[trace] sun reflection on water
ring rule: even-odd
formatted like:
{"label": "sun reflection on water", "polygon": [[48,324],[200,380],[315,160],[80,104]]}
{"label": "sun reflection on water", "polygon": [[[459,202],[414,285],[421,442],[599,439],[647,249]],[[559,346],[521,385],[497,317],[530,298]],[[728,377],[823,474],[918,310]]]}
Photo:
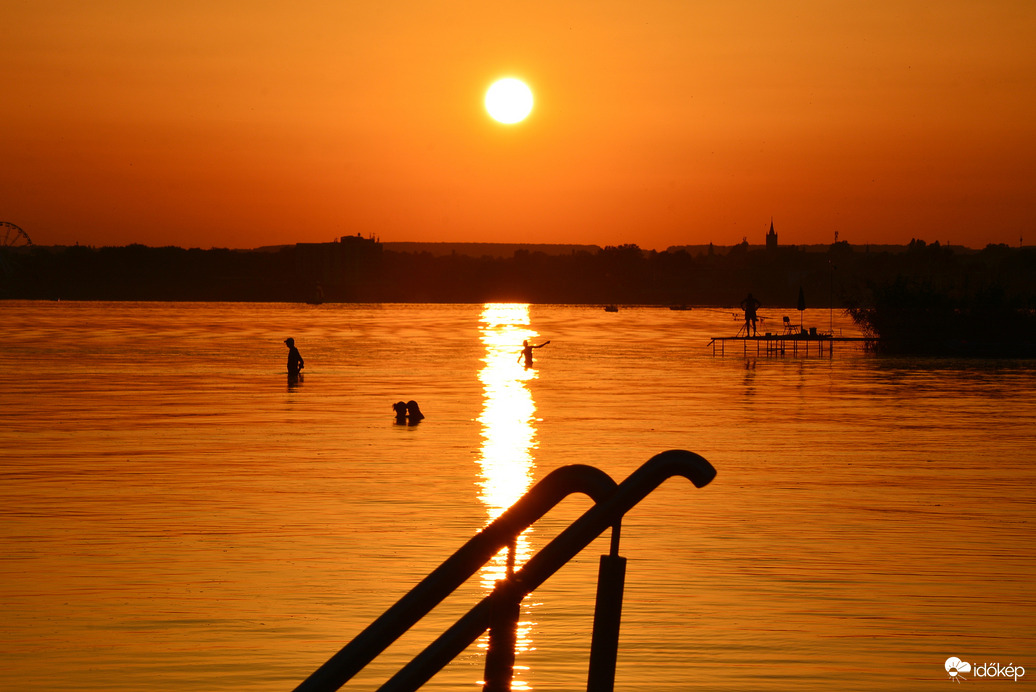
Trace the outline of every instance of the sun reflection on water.
{"label": "sun reflection on water", "polygon": [[[529,306],[525,304],[485,304],[480,319],[480,338],[486,349],[479,375],[483,388],[483,408],[480,417],[482,442],[479,462],[481,470],[479,499],[487,509],[487,524],[499,516],[523,495],[532,484],[534,462],[533,451],[536,447],[536,407],[527,383],[538,376],[533,368],[526,368],[521,362],[521,343],[538,335],[530,326]],[[505,549],[484,567],[481,574],[482,587],[489,591],[507,575],[507,553]],[[532,649],[531,631],[534,623],[528,620],[528,603],[522,603],[522,615],[518,624],[516,654]],[[520,567],[531,555],[527,531],[518,537],[515,547],[515,565]],[[516,678],[511,686],[513,690],[530,689],[528,684]],[[515,666],[516,676],[525,669],[520,666]]]}

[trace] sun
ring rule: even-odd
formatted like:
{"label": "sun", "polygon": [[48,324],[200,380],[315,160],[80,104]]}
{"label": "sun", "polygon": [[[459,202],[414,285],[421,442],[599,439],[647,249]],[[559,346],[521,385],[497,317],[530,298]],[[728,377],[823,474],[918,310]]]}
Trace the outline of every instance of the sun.
{"label": "sun", "polygon": [[484,102],[486,109],[491,117],[502,124],[514,124],[522,121],[529,115],[533,106],[533,94],[526,84],[515,78],[503,78],[493,83],[486,93]]}

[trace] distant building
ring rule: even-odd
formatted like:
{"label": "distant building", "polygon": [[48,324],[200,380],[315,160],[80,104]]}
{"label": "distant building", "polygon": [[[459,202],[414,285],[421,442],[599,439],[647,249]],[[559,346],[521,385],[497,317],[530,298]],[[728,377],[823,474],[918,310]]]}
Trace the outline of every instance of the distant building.
{"label": "distant building", "polygon": [[771,217],[771,224],[768,232],[766,236],[766,247],[768,251],[773,251],[777,249],[778,245],[778,237],[774,229],[773,221]]}
{"label": "distant building", "polygon": [[337,242],[355,249],[372,249],[380,246],[379,240],[373,237],[364,238],[358,233],[354,236],[342,236]]}

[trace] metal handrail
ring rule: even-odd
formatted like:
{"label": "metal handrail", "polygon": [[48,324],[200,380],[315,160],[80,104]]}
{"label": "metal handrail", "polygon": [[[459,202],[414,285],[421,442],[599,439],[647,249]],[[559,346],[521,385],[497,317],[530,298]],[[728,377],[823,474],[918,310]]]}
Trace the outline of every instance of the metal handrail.
{"label": "metal handrail", "polygon": [[516,540],[517,536],[569,495],[582,492],[595,501],[608,497],[616,487],[615,481],[602,471],[587,465],[569,465],[553,471],[537,483],[515,504],[473,537],[396,603],[299,685],[294,692],[324,692],[337,690],[502,550]]}
{"label": "metal handrail", "polygon": [[598,502],[525,563],[510,580],[502,580],[492,592],[380,688],[380,692],[408,692],[419,688],[472,643],[492,624],[493,613],[512,599],[520,600],[538,587],[607,529],[613,526],[612,551],[617,552],[618,528],[622,516],[665,480],[675,475],[685,476],[698,488],[705,486],[717,475],[715,469],[701,456],[681,450],[670,450],[652,458],[620,484],[608,499]]}
{"label": "metal handrail", "polygon": [[[470,541],[299,686],[295,692],[322,692],[336,690],[475,572],[520,533],[571,492],[585,492],[596,503],[508,578],[500,581],[489,594],[379,689],[383,692],[409,692],[419,688],[492,626],[495,614],[520,601],[608,529],[612,528],[611,552],[616,556],[622,516],[671,476],[684,476],[700,489],[715,477],[717,471],[700,455],[681,450],[669,450],[653,457],[617,486],[607,475],[592,467],[579,465],[562,467],[545,477],[508,511]],[[491,531],[491,538],[478,540]],[[582,484],[575,490],[569,483]]]}

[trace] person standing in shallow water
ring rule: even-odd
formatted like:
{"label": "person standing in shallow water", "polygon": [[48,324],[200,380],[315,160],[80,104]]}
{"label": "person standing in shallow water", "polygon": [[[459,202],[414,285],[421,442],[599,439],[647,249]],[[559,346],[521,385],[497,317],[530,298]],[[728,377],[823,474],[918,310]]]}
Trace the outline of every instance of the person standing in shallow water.
{"label": "person standing in shallow water", "polygon": [[520,363],[523,357],[526,369],[533,366],[533,349],[543,347],[550,343],[550,340],[538,345],[530,345],[528,340],[523,340],[523,348],[518,360]]}
{"label": "person standing in shallow water", "polygon": [[289,350],[287,363],[288,373],[289,377],[295,378],[299,377],[301,371],[304,367],[304,362],[302,357],[295,345],[294,339],[290,337],[283,342],[288,346]]}

